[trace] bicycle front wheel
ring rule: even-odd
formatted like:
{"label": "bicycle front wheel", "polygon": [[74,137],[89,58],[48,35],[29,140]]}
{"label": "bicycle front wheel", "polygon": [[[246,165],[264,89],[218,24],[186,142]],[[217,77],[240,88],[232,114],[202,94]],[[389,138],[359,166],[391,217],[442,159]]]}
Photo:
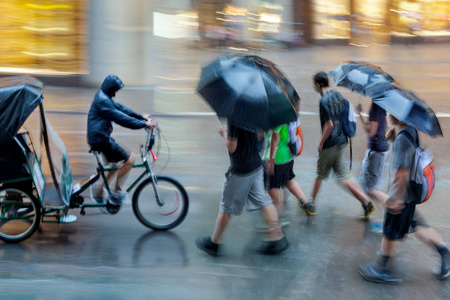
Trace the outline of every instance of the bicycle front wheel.
{"label": "bicycle front wheel", "polygon": [[39,227],[41,215],[41,209],[40,202],[35,198],[18,189],[11,188],[8,188],[0,190],[0,239],[9,243],[17,243],[31,236],[36,230]]}
{"label": "bicycle front wheel", "polygon": [[[146,226],[153,229],[162,231],[171,229],[179,225],[187,215],[189,203],[187,192],[179,182],[169,177],[163,176],[156,176],[156,181],[154,185],[150,176],[139,185],[133,195],[132,204],[133,212],[141,223]],[[158,202],[157,195],[160,197]]]}

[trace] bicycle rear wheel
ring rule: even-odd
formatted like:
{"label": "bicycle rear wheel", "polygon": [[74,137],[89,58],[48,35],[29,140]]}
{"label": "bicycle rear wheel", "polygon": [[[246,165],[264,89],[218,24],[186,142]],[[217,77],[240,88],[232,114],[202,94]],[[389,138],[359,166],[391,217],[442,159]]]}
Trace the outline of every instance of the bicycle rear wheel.
{"label": "bicycle rear wheel", "polygon": [[0,239],[9,243],[17,243],[31,236],[39,226],[41,217],[41,209],[40,202],[35,198],[30,196],[21,190],[11,188],[8,188],[0,190]]}
{"label": "bicycle rear wheel", "polygon": [[187,192],[179,182],[169,177],[163,176],[156,176],[156,182],[155,186],[162,203],[162,206],[157,201],[154,187],[151,176],[143,181],[137,188],[133,195],[132,204],[133,212],[141,223],[146,226],[155,230],[169,230],[179,225],[187,215],[189,203]]}

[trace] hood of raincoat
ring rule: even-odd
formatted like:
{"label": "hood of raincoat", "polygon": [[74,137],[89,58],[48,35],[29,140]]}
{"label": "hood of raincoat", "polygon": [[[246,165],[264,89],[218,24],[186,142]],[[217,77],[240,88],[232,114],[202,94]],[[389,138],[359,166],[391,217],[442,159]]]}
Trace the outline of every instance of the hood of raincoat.
{"label": "hood of raincoat", "polygon": [[115,92],[123,88],[124,86],[123,82],[115,75],[108,75],[104,80],[102,84],[100,89],[107,95],[111,98],[115,96]]}

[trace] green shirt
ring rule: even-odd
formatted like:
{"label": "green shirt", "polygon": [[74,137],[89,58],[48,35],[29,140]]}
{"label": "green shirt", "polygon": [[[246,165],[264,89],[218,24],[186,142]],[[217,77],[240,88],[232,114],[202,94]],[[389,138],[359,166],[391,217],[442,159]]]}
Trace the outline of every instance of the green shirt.
{"label": "green shirt", "polygon": [[287,125],[282,125],[268,132],[266,136],[266,144],[264,157],[265,161],[269,159],[270,151],[270,145],[272,132],[280,132],[280,137],[278,145],[275,156],[275,164],[283,164],[293,159],[293,155],[290,152],[288,145],[289,138],[288,134]]}

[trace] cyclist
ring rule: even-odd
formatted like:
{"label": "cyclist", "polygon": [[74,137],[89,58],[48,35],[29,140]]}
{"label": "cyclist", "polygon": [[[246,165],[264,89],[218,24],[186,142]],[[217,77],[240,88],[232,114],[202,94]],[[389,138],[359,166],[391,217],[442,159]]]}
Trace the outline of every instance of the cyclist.
{"label": "cyclist", "polygon": [[[116,75],[108,75],[104,80],[100,88],[96,94],[92,103],[88,114],[87,135],[89,144],[92,150],[101,152],[112,166],[118,166],[121,168],[116,171],[111,172],[107,175],[108,183],[116,174],[117,177],[113,196],[111,200],[112,204],[119,205],[126,196],[126,192],[121,190],[121,186],[124,182],[135,161],[135,157],[132,153],[128,153],[120,146],[116,142],[111,136],[113,129],[112,122],[116,123],[124,127],[132,129],[149,128],[154,128],[158,126],[156,122],[154,122],[149,114],[141,115],[118,103],[113,100],[117,92],[125,86],[122,82]],[[102,182],[94,199],[97,203],[105,203]]]}

